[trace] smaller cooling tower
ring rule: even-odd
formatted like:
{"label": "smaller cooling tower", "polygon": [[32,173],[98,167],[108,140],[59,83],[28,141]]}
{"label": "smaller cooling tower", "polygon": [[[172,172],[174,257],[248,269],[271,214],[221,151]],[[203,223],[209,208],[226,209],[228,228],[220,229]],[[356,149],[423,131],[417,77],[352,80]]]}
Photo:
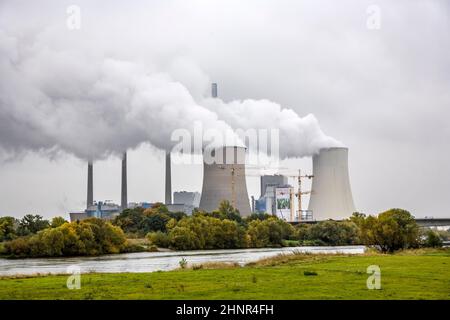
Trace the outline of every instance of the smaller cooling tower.
{"label": "smaller cooling tower", "polygon": [[326,149],[321,149],[318,155],[313,155],[313,172],[312,191],[308,209],[312,211],[314,220],[325,220],[329,219],[338,220],[349,218],[356,211],[354,204],[349,180],[348,159],[348,148],[328,148]]}
{"label": "smaller cooling tower", "polygon": [[[204,167],[203,184],[201,198],[199,208],[205,211],[210,212],[217,209],[221,201],[228,200],[235,208],[239,210],[241,216],[247,216],[251,214],[250,204],[247,190],[245,172],[245,147],[229,146],[213,150],[204,153]],[[213,156],[209,157],[209,152]]]}

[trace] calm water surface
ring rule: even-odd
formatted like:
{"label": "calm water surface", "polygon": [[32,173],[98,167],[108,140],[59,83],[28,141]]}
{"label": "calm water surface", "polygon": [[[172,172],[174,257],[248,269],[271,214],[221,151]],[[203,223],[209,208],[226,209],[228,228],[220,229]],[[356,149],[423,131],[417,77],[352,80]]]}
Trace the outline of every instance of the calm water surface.
{"label": "calm water surface", "polygon": [[0,276],[9,275],[27,275],[39,273],[44,274],[50,273],[55,274],[67,273],[67,267],[74,265],[80,267],[82,273],[91,272],[104,273],[137,272],[152,272],[160,270],[165,271],[175,269],[179,267],[179,261],[183,258],[187,259],[188,264],[196,264],[208,262],[224,262],[237,263],[241,265],[264,258],[271,257],[282,253],[286,254],[290,254],[296,251],[315,253],[334,253],[359,254],[364,252],[365,246],[337,246],[335,247],[302,247],[280,248],[246,249],[224,250],[172,251],[174,252],[149,252],[108,255],[97,257],[50,258],[30,259],[18,259],[14,260],[4,259],[0,259]]}

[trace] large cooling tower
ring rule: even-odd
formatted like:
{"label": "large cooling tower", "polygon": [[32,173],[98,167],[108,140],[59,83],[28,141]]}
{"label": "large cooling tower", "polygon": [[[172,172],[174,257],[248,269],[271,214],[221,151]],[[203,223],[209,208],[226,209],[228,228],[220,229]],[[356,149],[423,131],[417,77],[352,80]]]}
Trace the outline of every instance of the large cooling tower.
{"label": "large cooling tower", "polygon": [[329,148],[320,150],[319,154],[313,157],[313,173],[312,192],[308,209],[312,211],[314,220],[325,220],[329,219],[338,220],[344,219],[349,217],[356,211],[354,205],[349,179],[348,162],[348,148]]}
{"label": "large cooling tower", "polygon": [[[241,216],[247,216],[251,214],[250,206],[246,183],[245,170],[245,148],[241,147],[225,147],[216,149],[211,152],[212,157],[207,156],[204,152],[204,171],[202,193],[199,208],[208,212],[216,210],[222,200],[228,200],[233,206],[239,210]],[[213,161],[214,158],[218,161]]]}

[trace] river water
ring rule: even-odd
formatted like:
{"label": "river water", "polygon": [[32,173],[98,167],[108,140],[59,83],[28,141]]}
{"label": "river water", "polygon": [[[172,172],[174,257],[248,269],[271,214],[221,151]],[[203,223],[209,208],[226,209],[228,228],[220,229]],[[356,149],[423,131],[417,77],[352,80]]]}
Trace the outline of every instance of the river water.
{"label": "river water", "polygon": [[353,254],[360,254],[365,252],[365,246],[336,246],[334,247],[300,247],[278,248],[246,249],[224,250],[173,251],[167,252],[148,252],[107,255],[96,257],[47,258],[31,259],[0,259],[0,276],[13,275],[52,274],[62,274],[68,272],[68,267],[75,265],[80,268],[81,273],[93,272],[100,273],[117,273],[130,272],[135,273],[142,272],[167,271],[179,268],[179,261],[184,258],[188,264],[199,264],[207,262],[222,262],[237,263],[241,265],[264,258],[275,256],[279,254],[291,254],[295,251],[308,252],[313,254],[321,253],[332,254],[336,253]]}

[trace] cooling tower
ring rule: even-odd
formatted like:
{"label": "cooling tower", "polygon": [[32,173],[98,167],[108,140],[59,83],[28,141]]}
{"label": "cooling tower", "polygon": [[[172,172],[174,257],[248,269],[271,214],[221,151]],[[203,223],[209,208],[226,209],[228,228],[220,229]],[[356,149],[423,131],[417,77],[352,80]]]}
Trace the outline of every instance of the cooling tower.
{"label": "cooling tower", "polygon": [[[241,216],[249,216],[251,212],[246,183],[245,170],[245,147],[223,147],[204,154],[204,167],[203,184],[201,198],[199,208],[205,211],[210,212],[217,209],[221,201],[228,200],[240,212]],[[213,160],[209,155],[210,153],[213,157]]]}
{"label": "cooling tower", "polygon": [[321,149],[318,155],[313,155],[313,172],[312,191],[308,209],[312,211],[314,220],[325,220],[329,219],[338,220],[345,219],[349,217],[356,211],[354,205],[349,179],[348,162],[348,148],[329,148],[327,149]]}
{"label": "cooling tower", "polygon": [[122,210],[127,209],[128,205],[127,198],[127,153],[125,152],[123,153],[122,164],[122,168],[121,175],[122,173],[121,186],[121,208]]}

